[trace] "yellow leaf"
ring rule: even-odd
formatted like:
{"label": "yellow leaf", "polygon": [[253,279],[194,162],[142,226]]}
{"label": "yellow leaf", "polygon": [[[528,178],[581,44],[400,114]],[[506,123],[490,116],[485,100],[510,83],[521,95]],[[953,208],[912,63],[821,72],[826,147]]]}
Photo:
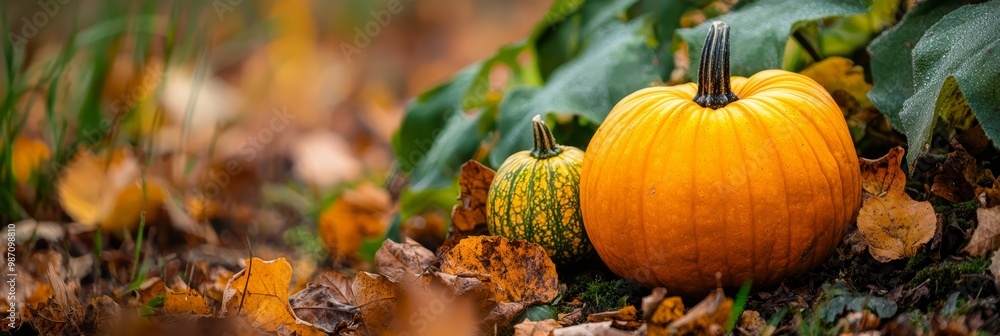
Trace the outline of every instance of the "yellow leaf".
{"label": "yellow leaf", "polygon": [[78,223],[93,227],[100,225],[112,212],[121,189],[136,181],[139,176],[139,169],[138,164],[128,151],[122,150],[117,151],[108,157],[104,156],[98,157],[86,149],[81,149],[63,171],[56,187],[59,195],[60,206]]}
{"label": "yellow leaf", "polygon": [[20,136],[18,136],[13,143],[12,156],[13,175],[16,180],[20,182],[27,182],[33,174],[37,172],[43,163],[51,158],[51,152],[45,142]]}
{"label": "yellow leaf", "polygon": [[126,230],[131,230],[135,228],[139,220],[141,212],[145,211],[146,221],[149,221],[157,216],[166,197],[166,194],[160,186],[153,182],[148,182],[145,186],[137,184],[131,184],[121,189],[115,199],[113,209],[101,223],[101,228],[106,231],[117,233]]}
{"label": "yellow leaf", "polygon": [[167,289],[165,293],[164,307],[164,311],[170,314],[184,314],[207,315],[212,313],[204,297],[198,291],[190,289],[176,291]]}
{"label": "yellow leaf", "polygon": [[[717,289],[712,292],[702,301],[690,309],[685,315],[669,324],[667,327],[668,334],[673,335],[677,334],[684,335],[696,331],[700,331],[700,334],[711,334],[712,328],[716,328],[721,331],[726,325],[733,305],[733,300],[727,297],[722,289]],[[656,334],[650,333],[651,336]]]}
{"label": "yellow leaf", "polygon": [[298,335],[325,335],[325,333],[308,323],[300,320],[296,317],[288,301],[289,295],[288,291],[292,276],[292,269],[289,263],[283,258],[267,261],[256,258],[246,260],[248,266],[243,270],[235,274],[229,281],[223,295],[221,317],[238,316],[243,318],[252,327],[269,332],[294,332]]}
{"label": "yellow leaf", "polygon": [[878,196],[891,191],[903,193],[905,189],[906,177],[901,168],[904,151],[902,148],[897,146],[889,151],[885,156],[876,160],[872,160],[861,158],[860,164],[862,187],[863,191],[869,195]]}
{"label": "yellow leaf", "polygon": [[837,56],[833,56],[816,63],[803,70],[800,74],[810,77],[832,94],[838,91],[842,91],[848,94],[857,101],[861,108],[867,108],[873,106],[867,96],[867,92],[871,89],[872,85],[865,82],[864,71],[862,67],[854,65],[850,59]]}
{"label": "yellow leaf", "polygon": [[973,256],[984,256],[991,252],[1000,248],[1000,207],[994,207],[986,209],[982,208],[977,209],[977,226],[971,238],[969,243],[964,250]]}
{"label": "yellow leaf", "polygon": [[558,279],[554,263],[550,260],[544,248],[536,244],[521,240],[510,240],[497,236],[474,236],[463,239],[453,248],[442,255],[441,268],[443,273],[467,277],[473,277],[490,283],[490,298],[499,304],[492,314],[502,312],[504,316],[499,320],[511,319],[528,306],[552,301],[558,294]]}
{"label": "yellow leaf", "polygon": [[360,185],[356,189],[347,191],[319,216],[318,232],[331,255],[338,256],[353,256],[360,247],[362,238],[378,237],[385,234],[389,220],[391,202],[388,193],[383,189],[365,183]]}
{"label": "yellow leaf", "polygon": [[354,296],[353,304],[360,309],[363,322],[361,328],[369,335],[382,335],[393,319],[396,309],[397,286],[394,282],[383,276],[360,271],[356,277],[351,289]]}
{"label": "yellow leaf", "polygon": [[930,203],[913,201],[906,193],[889,192],[884,195],[866,199],[863,203],[858,218],[858,229],[869,247],[869,251],[876,260],[883,262],[916,256],[920,247],[929,241],[934,236],[936,229],[936,216]]}

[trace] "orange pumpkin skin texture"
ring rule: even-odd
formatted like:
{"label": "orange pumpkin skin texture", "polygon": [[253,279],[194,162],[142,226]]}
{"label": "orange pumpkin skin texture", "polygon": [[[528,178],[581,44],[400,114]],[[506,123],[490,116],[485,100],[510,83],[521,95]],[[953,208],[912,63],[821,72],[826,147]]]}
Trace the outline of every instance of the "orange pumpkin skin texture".
{"label": "orange pumpkin skin texture", "polygon": [[702,296],[717,287],[715,272],[722,273],[722,287],[733,288],[752,278],[754,289],[777,285],[783,278],[798,275],[825,262],[842,238],[846,226],[854,220],[860,206],[861,191],[859,166],[853,143],[841,111],[826,90],[806,76],[779,70],[766,70],[747,78],[731,77],[731,90],[739,99],[719,108],[703,107],[693,101],[698,88],[696,84],[645,88],[625,97],[612,110],[590,142],[584,160],[581,179],[581,208],[587,233],[600,258],[617,274],[648,287],[664,286],[672,293],[687,296]]}

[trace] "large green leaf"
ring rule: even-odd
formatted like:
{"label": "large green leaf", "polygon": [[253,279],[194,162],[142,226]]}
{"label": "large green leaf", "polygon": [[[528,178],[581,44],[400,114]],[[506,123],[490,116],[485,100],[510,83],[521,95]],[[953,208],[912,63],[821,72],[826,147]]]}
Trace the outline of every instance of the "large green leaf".
{"label": "large green leaf", "polygon": [[432,148],[446,124],[454,115],[462,113],[462,107],[463,101],[471,101],[466,96],[477,81],[482,81],[483,63],[478,63],[464,69],[456,75],[452,81],[424,93],[408,106],[405,116],[398,131],[393,140],[393,146],[402,169],[408,172],[414,169],[424,158]]}
{"label": "large green leaf", "polygon": [[639,0],[592,0],[579,3],[569,0],[564,0],[554,3],[542,23],[537,26],[535,32],[531,38],[536,54],[536,62],[540,75],[544,78],[548,78],[556,69],[577,56],[592,43],[600,31],[610,23],[622,21],[625,12]]}
{"label": "large green leaf", "polygon": [[954,109],[964,108],[962,97],[982,124],[986,133],[995,143],[1000,135],[1000,113],[996,110],[1000,105],[1000,50],[1000,26],[996,21],[1000,14],[1000,0],[994,0],[985,3],[965,6],[946,15],[929,29],[913,51],[914,78],[916,86],[914,94],[904,102],[900,117],[909,142],[908,161],[912,164],[925,149],[925,145],[931,138],[938,115]]}
{"label": "large green leaf", "polygon": [[831,17],[867,13],[871,4],[872,0],[802,0],[791,3],[785,0],[757,0],[749,3],[732,12],[703,23],[697,27],[678,30],[678,34],[687,44],[691,61],[691,78],[696,79],[701,51],[711,21],[717,20],[725,22],[731,27],[731,74],[738,76],[748,76],[763,70],[781,68],[782,58],[788,38],[796,24],[801,22]]}
{"label": "large green leaf", "polygon": [[906,99],[913,95],[914,89],[914,82],[912,60],[912,51],[928,29],[945,15],[962,5],[960,1],[948,0],[930,0],[917,6],[906,15],[897,25],[881,34],[869,45],[868,49],[872,55],[871,68],[873,79],[873,86],[867,96],[879,110],[884,113],[898,130],[903,130],[899,114]]}
{"label": "large green leaf", "polygon": [[580,56],[563,65],[554,72],[545,86],[522,88],[509,92],[500,104],[500,115],[497,124],[501,139],[490,154],[490,164],[496,168],[510,155],[516,152],[529,149],[532,142],[530,120],[534,115],[561,114],[576,114],[596,124],[600,123],[615,104],[626,95],[660,80],[660,68],[654,63],[655,51],[647,44],[645,36],[639,32],[644,20],[638,19],[627,24],[611,23]]}

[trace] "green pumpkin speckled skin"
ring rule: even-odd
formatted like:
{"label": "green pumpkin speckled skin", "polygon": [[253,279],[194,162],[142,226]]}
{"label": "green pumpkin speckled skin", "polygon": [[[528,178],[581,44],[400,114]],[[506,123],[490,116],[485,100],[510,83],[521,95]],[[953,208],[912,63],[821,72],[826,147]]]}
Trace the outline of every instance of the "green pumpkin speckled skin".
{"label": "green pumpkin speckled skin", "polygon": [[551,132],[540,117],[536,116],[532,121],[534,140],[534,150],[518,152],[509,157],[499,168],[488,192],[487,209],[487,222],[491,234],[513,239],[521,239],[536,243],[543,247],[556,264],[569,264],[588,258],[593,252],[593,248],[586,234],[579,206],[579,184],[584,152],[575,147],[558,145],[554,141]]}

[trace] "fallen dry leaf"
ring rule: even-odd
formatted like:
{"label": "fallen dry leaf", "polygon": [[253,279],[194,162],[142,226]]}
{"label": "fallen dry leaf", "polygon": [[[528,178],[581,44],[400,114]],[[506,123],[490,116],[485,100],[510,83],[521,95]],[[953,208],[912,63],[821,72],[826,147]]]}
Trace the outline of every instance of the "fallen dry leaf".
{"label": "fallen dry leaf", "polygon": [[737,322],[737,328],[741,328],[744,335],[761,335],[768,327],[767,322],[760,316],[759,312],[751,310],[744,310]]}
{"label": "fallen dry leaf", "polygon": [[902,147],[898,147],[892,148],[884,157],[874,160],[864,159],[860,159],[861,180],[863,191],[870,196],[878,196],[891,191],[904,192],[906,180],[906,177],[901,168],[904,151]]}
{"label": "fallen dry leaf", "polygon": [[637,311],[635,307],[630,305],[616,311],[611,311],[592,314],[587,316],[587,322],[600,322],[612,320],[619,321],[635,321],[637,316]]}
{"label": "fallen dry leaf", "polygon": [[552,333],[553,335],[558,336],[630,336],[641,335],[641,333],[616,329],[614,326],[615,321],[605,321],[607,322],[587,323],[563,328],[555,329]]}
{"label": "fallen dry leaf", "polygon": [[[660,300],[654,310],[647,314],[645,314],[647,322],[647,330],[650,335],[665,335],[669,334],[668,326],[673,322],[683,317],[685,308],[682,299],[678,295]],[[646,303],[644,298],[644,307]]]}
{"label": "fallen dry leaf", "polygon": [[494,330],[484,325],[480,333],[481,318],[487,307],[479,307],[487,300],[487,295],[481,292],[470,295],[463,295],[462,291],[467,291],[468,287],[460,282],[452,281],[456,278],[446,279],[437,273],[427,273],[419,275],[405,273],[399,283],[400,294],[394,320],[391,326],[389,334],[423,336],[452,335],[475,335]]}
{"label": "fallen dry leaf", "polygon": [[954,138],[952,142],[953,151],[948,153],[944,162],[937,165],[938,173],[934,177],[931,193],[955,203],[969,200],[975,197],[975,192],[981,182],[989,183],[994,180],[992,173],[989,169],[981,170],[977,164],[977,160],[969,154]]}
{"label": "fallen dry leaf", "polygon": [[314,279],[314,283],[327,287],[331,289],[330,293],[333,299],[337,300],[338,302],[349,303],[354,302],[354,296],[351,288],[354,281],[350,278],[342,274],[329,271],[325,271],[319,275]]}
{"label": "fallen dry leaf", "polygon": [[40,169],[42,164],[51,158],[51,151],[45,142],[39,140],[27,138],[22,136],[17,136],[14,141],[12,147],[12,155],[11,160],[12,172],[15,179],[20,182],[26,182]]}
{"label": "fallen dry leaf", "polygon": [[122,327],[119,323],[122,315],[120,306],[108,295],[92,298],[86,309],[81,327],[83,334],[94,335],[115,335],[121,331]]}
{"label": "fallen dry leaf", "polygon": [[998,178],[993,181],[992,186],[988,187],[983,187],[977,188],[975,192],[981,208],[991,208],[1000,205],[1000,178]]}
{"label": "fallen dry leaf", "polygon": [[861,165],[863,190],[869,194],[863,202],[857,220],[858,229],[871,255],[881,263],[902,258],[915,256],[921,246],[932,239],[936,230],[936,216],[930,203],[913,201],[905,192],[905,175],[900,167],[904,151],[899,147],[895,147],[885,156],[877,160],[860,159]]}
{"label": "fallen dry leaf", "polygon": [[335,334],[339,331],[347,327],[348,323],[352,322],[360,312],[358,308],[339,299],[343,296],[340,290],[313,283],[309,283],[305,289],[291,296],[289,302],[297,317],[318,327],[329,333]]}
{"label": "fallen dry leaf", "polygon": [[121,234],[125,229],[132,230],[137,226],[140,220],[140,213],[145,212],[147,221],[151,220],[158,213],[166,194],[163,188],[153,181],[145,181],[140,177],[138,162],[128,150],[119,150],[108,156],[97,156],[84,149],[79,151],[63,172],[56,186],[59,196],[59,201],[64,210],[77,222],[91,228],[99,227],[115,234]]}
{"label": "fallen dry leaf", "polygon": [[553,318],[540,321],[534,321],[526,320],[514,326],[514,336],[549,336],[553,330],[563,327],[555,320]]}
{"label": "fallen dry leaf", "polygon": [[352,288],[354,295],[354,305],[358,307],[362,317],[360,330],[365,335],[375,336],[382,335],[394,318],[397,302],[397,286],[395,282],[383,276],[366,272],[361,272],[356,275]]}
{"label": "fallen dry leaf", "polygon": [[502,237],[492,236],[473,236],[462,240],[453,248],[442,255],[441,269],[443,273],[466,277],[473,277],[491,284],[491,299],[498,303],[497,312],[518,313],[529,306],[552,301],[558,294],[558,279],[555,266],[541,246],[522,240],[508,240]]}
{"label": "fallen dry leaf", "polygon": [[212,311],[204,297],[198,291],[188,288],[183,290],[176,290],[166,289],[164,299],[164,311],[169,314],[183,314],[206,315],[212,314]]}
{"label": "fallen dry leaf", "polygon": [[930,203],[913,201],[905,194],[891,192],[883,196],[870,198],[864,201],[858,216],[858,229],[868,246],[870,254],[878,261],[884,262],[915,256],[921,246],[932,239],[936,230],[936,215]]}
{"label": "fallen dry leaf", "polygon": [[474,160],[470,160],[461,166],[461,172],[458,180],[460,187],[459,202],[452,209],[452,223],[448,233],[448,237],[439,249],[442,253],[453,247],[466,237],[480,235],[489,235],[488,226],[486,222],[486,203],[489,188],[495,176],[495,171]]}
{"label": "fallen dry leaf", "polygon": [[267,261],[256,258],[246,260],[247,267],[234,275],[229,281],[224,292],[222,300],[223,307],[219,315],[221,317],[240,316],[254,328],[270,332],[289,331],[295,332],[299,335],[325,335],[325,333],[308,323],[297,318],[288,302],[289,295],[288,290],[292,277],[292,269],[289,263],[283,258]]}
{"label": "fallen dry leaf", "polygon": [[[685,315],[669,324],[667,327],[668,334],[687,334],[698,331],[701,334],[711,334],[717,329],[724,328],[728,320],[731,310],[733,304],[733,300],[727,297],[722,289],[717,289],[711,293],[702,301],[690,309]],[[650,332],[651,336],[656,335]]]}
{"label": "fallen dry leaf", "polygon": [[393,280],[398,281],[405,274],[411,274],[418,275],[424,272],[436,259],[435,254],[412,239],[406,238],[404,243],[397,243],[389,239],[384,240],[380,249],[376,252],[375,259],[376,267],[379,273]]}
{"label": "fallen dry leaf", "polygon": [[496,172],[474,160],[470,160],[461,166],[461,172],[459,177],[460,193],[458,197],[459,203],[454,206],[452,211],[453,223],[460,231],[471,231],[478,225],[486,223],[486,204],[488,191]]}
{"label": "fallen dry leaf", "polygon": [[362,239],[384,235],[390,218],[391,206],[391,201],[387,192],[368,183],[364,183],[352,190],[346,191],[329,207],[321,213],[317,230],[328,251],[335,257],[353,257],[361,245]]}
{"label": "fallen dry leaf", "polygon": [[963,250],[973,256],[984,256],[991,252],[1000,248],[1000,207],[994,207],[986,209],[982,208],[977,209],[977,225],[968,245]]}

